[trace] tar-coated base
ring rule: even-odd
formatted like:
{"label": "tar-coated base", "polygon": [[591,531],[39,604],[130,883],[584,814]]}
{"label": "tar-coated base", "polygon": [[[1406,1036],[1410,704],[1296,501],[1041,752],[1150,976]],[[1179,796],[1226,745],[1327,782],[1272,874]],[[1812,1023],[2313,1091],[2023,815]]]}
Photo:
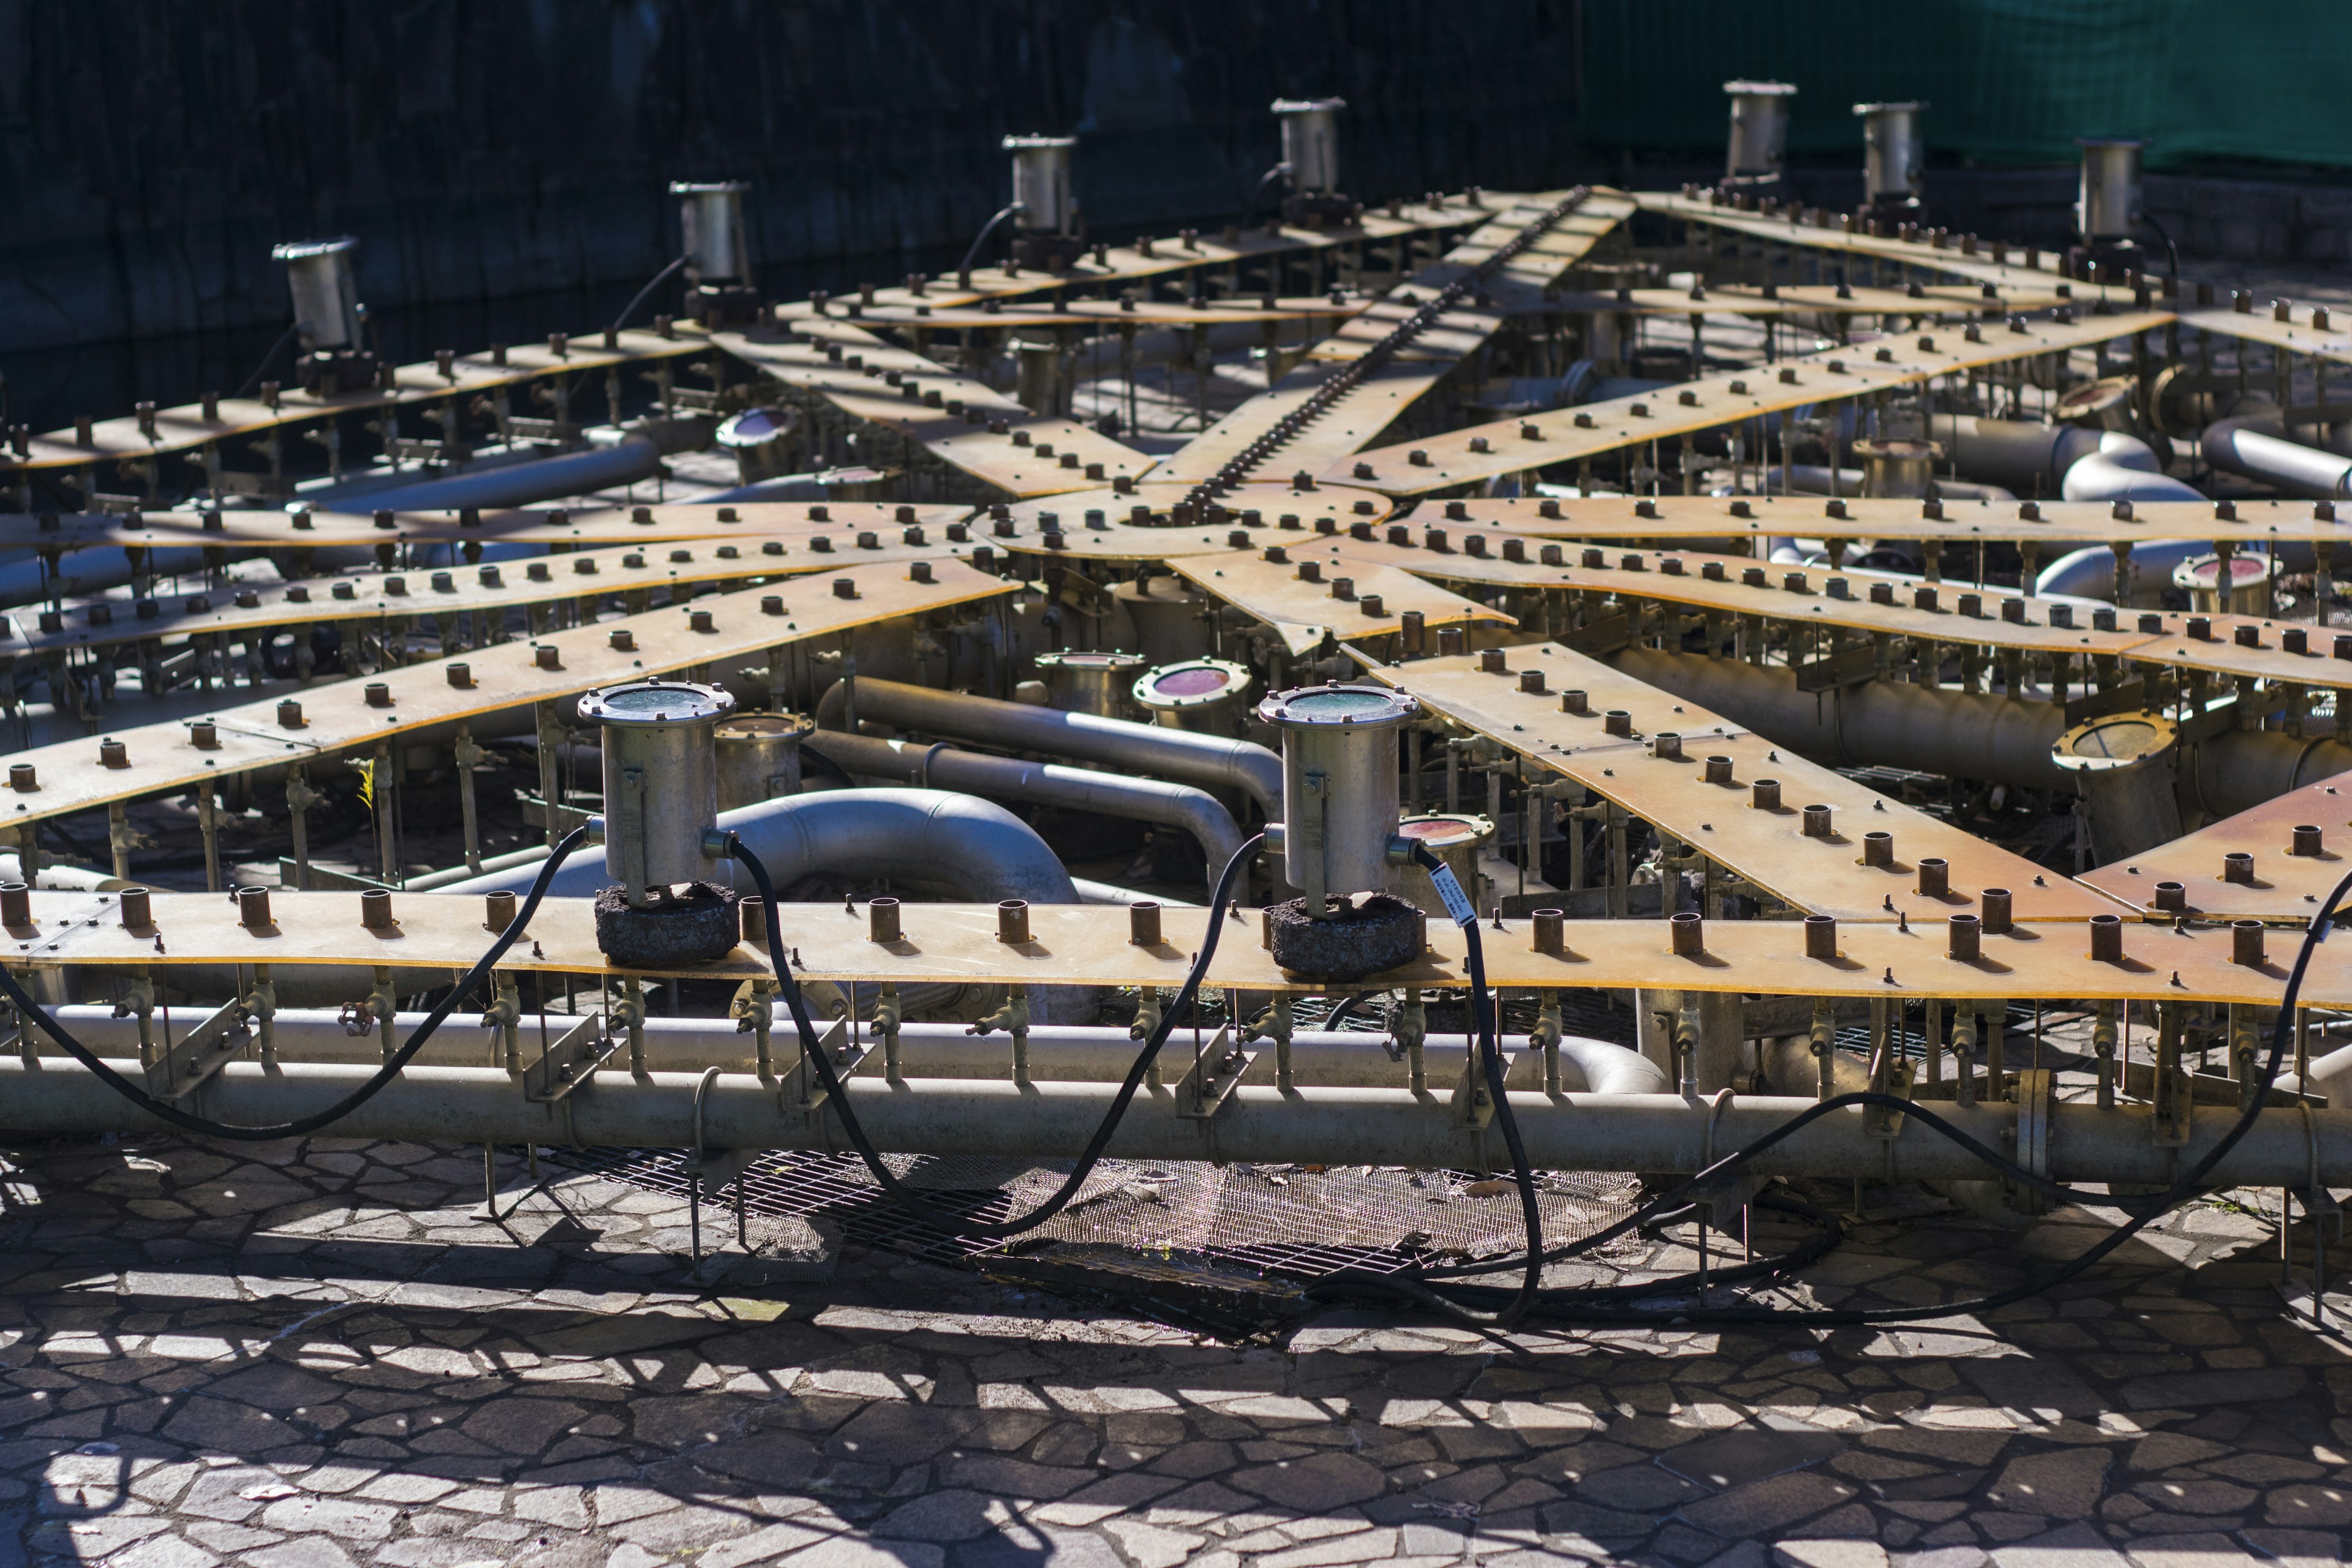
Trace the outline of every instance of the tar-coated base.
{"label": "tar-coated base", "polygon": [[695,882],[659,897],[644,908],[630,907],[621,886],[607,886],[593,901],[598,948],[615,964],[627,968],[657,969],[713,961],[727,956],[739,943],[740,929],[736,893],[717,883]]}
{"label": "tar-coated base", "polygon": [[1391,895],[1374,892],[1353,905],[1342,902],[1329,917],[1311,920],[1301,899],[1269,906],[1265,912],[1274,960],[1284,971],[1336,984],[1349,983],[1400,966],[1416,958],[1424,950],[1424,913],[1416,907]]}

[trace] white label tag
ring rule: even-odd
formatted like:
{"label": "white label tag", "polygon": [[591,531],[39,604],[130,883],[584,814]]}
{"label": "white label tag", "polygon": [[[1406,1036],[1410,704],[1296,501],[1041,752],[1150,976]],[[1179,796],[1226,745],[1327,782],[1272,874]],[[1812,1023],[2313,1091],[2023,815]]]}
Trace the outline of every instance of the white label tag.
{"label": "white label tag", "polygon": [[1447,912],[1457,927],[1467,927],[1477,921],[1477,912],[1449,867],[1442,862],[1430,869],[1430,876],[1446,907]]}

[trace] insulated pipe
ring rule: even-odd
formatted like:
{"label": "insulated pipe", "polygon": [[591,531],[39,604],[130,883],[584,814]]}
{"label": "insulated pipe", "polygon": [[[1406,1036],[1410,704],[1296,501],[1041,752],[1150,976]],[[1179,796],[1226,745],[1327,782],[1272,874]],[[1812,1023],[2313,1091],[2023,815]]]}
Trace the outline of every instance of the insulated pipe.
{"label": "insulated pipe", "polygon": [[[63,552],[54,572],[46,574],[37,554],[31,551],[17,552],[0,563],[0,606],[29,605],[55,599],[72,599],[94,595],[131,582],[134,576],[127,553],[117,546],[93,546]],[[142,572],[152,578],[194,575],[206,572],[203,548],[149,548]]]}
{"label": "insulated pipe", "polygon": [[[1412,1067],[1379,1033],[1301,1029],[1292,1037],[1291,1058],[1296,1082],[1311,1087],[1408,1087]],[[656,1072],[753,1071],[756,1064],[756,1037],[731,1020],[648,1016],[643,1023],[646,1065]],[[1045,1081],[1118,1082],[1129,1068],[1140,1047],[1125,1027],[1037,1025],[1028,1032],[1031,1076]],[[982,1081],[1007,1077],[1008,1058],[1002,1037],[973,1037],[961,1022],[910,1022],[900,1026],[899,1045],[907,1077]],[[380,1065],[382,1047],[373,1026],[355,1037],[336,1010],[280,1008],[273,1016],[274,1047],[284,1062]],[[1563,1085],[1573,1093],[1667,1093],[1672,1089],[1664,1074],[1637,1053],[1608,1042],[1567,1036],[1560,1043]],[[75,1037],[101,1056],[137,1054],[139,1021],[103,1004],[55,1007],[54,1016]],[[501,1046],[498,1033],[478,1028],[461,1015],[429,1041],[415,1061],[425,1067],[495,1067]],[[1467,1036],[1433,1033],[1424,1041],[1424,1058],[1433,1082],[1458,1080],[1466,1058]],[[773,1005],[772,1065],[789,1072],[800,1055],[789,1014],[780,1001]],[[1163,1073],[1177,1077],[1189,1064],[1189,1042],[1179,1029],[1160,1057]],[[1274,1052],[1266,1047],[1244,1081],[1269,1085],[1276,1079]],[[876,1050],[857,1067],[857,1079],[884,1077],[886,1058]],[[393,1033],[403,1038],[424,1022],[425,1013],[396,1014]],[[523,1057],[538,1056],[536,1022],[526,1013]],[[1523,1039],[1504,1042],[1514,1057],[1527,1049]],[[64,1064],[45,1039],[46,1060]],[[550,1022],[559,1030],[576,1021],[567,1016]]]}
{"label": "insulated pipe", "polygon": [[[1265,746],[1208,734],[984,698],[872,678],[857,678],[855,686],[858,718],[1000,746],[1158,773],[1202,785],[1240,788],[1248,794],[1269,821],[1283,819],[1281,756]],[[845,682],[829,688],[816,708],[819,725],[826,731],[841,730],[848,697]]]}
{"label": "insulated pipe", "polygon": [[982,754],[945,747],[835,732],[827,732],[815,749],[850,773],[993,798],[1019,800],[1163,824],[1182,828],[1199,843],[1206,857],[1212,891],[1217,874],[1244,842],[1244,835],[1226,807],[1204,789],[1166,782]]}
{"label": "insulated pipe", "polygon": [[2153,449],[2135,436],[2113,430],[2095,432],[2096,449],[2074,460],[2064,471],[2061,490],[2063,500],[2106,502],[2127,501],[2204,500],[2203,493],[2186,483],[2165,475]]}
{"label": "insulated pipe", "polygon": [[[1213,1121],[1219,1159],[1463,1168],[1477,1158],[1484,1130],[1465,1126],[1444,1095],[1386,1089],[1263,1088],[1244,1083],[1222,1100]],[[1736,1097],[1718,1107],[1670,1096],[1513,1093],[1510,1102],[1532,1164],[1549,1170],[1690,1171],[1777,1130],[1813,1103],[1800,1098]],[[909,1079],[854,1090],[856,1114],[879,1152],[1073,1158],[1108,1111],[1117,1085]],[[566,1098],[561,1122],[579,1146],[686,1147],[726,1148],[841,1147],[836,1120],[782,1110],[775,1083],[747,1075],[649,1073],[635,1078],[609,1067]],[[525,1100],[507,1072],[488,1068],[409,1068],[336,1124],[337,1136],[441,1142],[538,1143],[551,1137],[548,1107]],[[1759,1176],[1869,1177],[1885,1182],[1982,1179],[1992,1173],[1962,1148],[1913,1123],[1885,1141],[1858,1109],[1827,1115],[1759,1154],[1748,1169]],[[2050,1108],[2050,1174],[2055,1179],[2166,1184],[2217,1145],[2237,1117],[2200,1115],[2178,1149],[2151,1139],[2146,1110],[2064,1103]],[[2212,1187],[2294,1185],[2352,1184],[2352,1111],[2265,1109],[2207,1180]],[[0,1057],[0,1094],[14,1127],[36,1134],[167,1131],[74,1063]],[[273,1123],[321,1110],[372,1078],[373,1066],[233,1063],[211,1079],[197,1102],[209,1117],[250,1125]],[[1199,1159],[1204,1147],[1200,1122],[1173,1114],[1175,1088],[1145,1089],[1112,1133],[1106,1152],[1116,1159]],[[1993,1148],[2017,1129],[2018,1106],[1937,1106],[1938,1115]],[[114,1069],[138,1079],[136,1060],[117,1060]]]}
{"label": "insulated pipe", "polygon": [[[1888,765],[2073,795],[2078,781],[2053,762],[2050,750],[2067,727],[2059,704],[1881,680],[1821,693],[1801,692],[1790,670],[1701,656],[1629,647],[1609,659],[1621,671],[1700,705],[1810,757],[1837,765]],[[2191,778],[2198,802],[2213,818],[2235,815],[2323,777],[2352,769],[2352,743],[2296,738],[2281,731],[2236,730],[2198,742]]]}
{"label": "insulated pipe", "polygon": [[[1955,468],[1971,479],[2001,486],[2019,495],[2046,496],[2057,493],[2069,500],[2203,500],[2200,491],[2162,474],[2151,448],[2126,433],[2036,422],[1937,415],[1932,422],[1931,434],[1946,445]],[[2085,462],[2093,465],[2077,482],[2072,476]]]}
{"label": "insulated pipe", "polygon": [[2352,458],[2288,439],[2283,419],[2274,412],[2216,421],[2206,427],[2199,443],[2205,461],[2213,468],[2261,480],[2288,494],[2324,499],[2352,498]]}
{"label": "insulated pipe", "polygon": [[[514,507],[626,485],[653,477],[658,471],[665,447],[641,433],[632,433],[609,446],[504,467],[476,474],[461,474],[395,489],[373,490],[364,497],[372,508],[407,510]],[[319,503],[331,510],[336,498],[331,491]]]}
{"label": "insulated pipe", "polygon": [[1628,647],[1609,660],[1628,675],[1682,697],[1808,755],[1841,765],[1888,765],[2072,794],[2074,781],[2051,761],[2051,748],[2066,728],[2063,707],[2044,701],[2020,700],[1889,681],[1874,681],[1820,694],[1797,690],[1793,671],[1696,655]]}
{"label": "insulated pipe", "polygon": [[[780,889],[820,871],[949,885],[967,899],[987,901],[1018,898],[1034,903],[1067,904],[1078,901],[1063,864],[1033,829],[1003,808],[972,796],[932,790],[874,789],[828,792],[773,799],[718,815],[717,824],[738,833]],[[555,875],[549,890],[555,897],[593,897],[611,880],[604,847],[578,850]],[[445,893],[526,892],[535,882],[539,868],[526,865],[451,884]]]}

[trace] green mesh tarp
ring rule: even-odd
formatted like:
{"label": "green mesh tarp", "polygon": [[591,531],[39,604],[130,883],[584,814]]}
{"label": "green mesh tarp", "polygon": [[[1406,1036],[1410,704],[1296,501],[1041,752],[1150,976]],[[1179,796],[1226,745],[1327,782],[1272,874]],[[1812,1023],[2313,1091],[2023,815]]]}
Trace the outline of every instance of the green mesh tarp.
{"label": "green mesh tarp", "polygon": [[2267,0],[2238,5],[2172,0],[1832,0],[1787,6],[1724,0],[1589,0],[1583,10],[1582,137],[1590,148],[1721,154],[1727,110],[1720,84],[1740,77],[1795,83],[1789,152],[1807,162],[1861,153],[1855,102],[1924,99],[1932,105],[1922,124],[1931,153],[2004,163],[2073,162],[2077,135],[2144,136],[2150,167],[2181,167],[2215,160],[2352,167],[2352,0]]}

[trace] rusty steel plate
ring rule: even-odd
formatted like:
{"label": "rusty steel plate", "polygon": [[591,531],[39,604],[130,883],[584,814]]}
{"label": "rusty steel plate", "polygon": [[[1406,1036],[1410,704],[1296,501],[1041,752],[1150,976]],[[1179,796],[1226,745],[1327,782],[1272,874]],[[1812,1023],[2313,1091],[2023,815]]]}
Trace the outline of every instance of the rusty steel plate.
{"label": "rusty steel plate", "polygon": [[[1232,551],[1235,531],[1246,532],[1253,544],[1294,540],[1301,533],[1363,520],[1384,521],[1392,508],[1388,499],[1362,489],[1322,485],[1305,491],[1277,483],[1244,484],[1196,507],[1192,487],[1148,480],[1127,490],[1100,489],[1075,492],[1006,506],[1003,519],[982,514],[970,524],[974,542],[1007,550],[1117,561],[1143,561]],[[1057,550],[1045,542],[1051,531],[1063,535]],[[1135,521],[1139,507],[1151,521]]]}
{"label": "rusty steel plate", "polygon": [[1643,394],[1465,427],[1364,452],[1360,459],[1328,468],[1322,477],[1403,495],[1452,488],[1670,437],[1738,423],[1775,411],[1862,395],[2025,356],[2069,350],[2148,330],[2173,319],[2164,312],[2136,310],[2078,319],[1964,329],[1979,341],[1949,330],[1890,337],[1879,344],[1836,347],[1761,366],[1715,374]]}
{"label": "rusty steel plate", "polygon": [[[1711,712],[1558,645],[1525,645],[1506,649],[1503,672],[1486,672],[1478,657],[1443,658],[1367,670],[1368,677],[1410,692],[1442,715],[1588,787],[1797,908],[1859,922],[1916,922],[1979,911],[1983,888],[2008,888],[2019,920],[2076,921],[2118,910],[2112,900],[1785,751]],[[1950,891],[1939,897],[1918,892],[1919,861],[1929,857],[1947,861]],[[1874,830],[1892,834],[1893,864],[1885,868],[1864,865],[1862,837]],[[1803,830],[1803,806],[1831,806],[1830,836],[1808,837]],[[1761,778],[1780,781],[1781,805],[1775,810],[1754,806],[1751,786]],[[1730,783],[1706,783],[1704,763],[1709,755],[1731,760]],[[1655,735],[1678,734],[1683,756],[1672,761],[1654,753]],[[1628,735],[1610,735],[1604,717],[1613,708],[1628,714]],[[1563,711],[1563,691],[1585,691],[1589,713]],[[1544,677],[1541,693],[1521,689],[1523,672]]]}
{"label": "rusty steel plate", "polygon": [[[932,583],[912,582],[908,565],[855,565],[831,575],[797,581],[780,594],[782,614],[763,613],[760,591],[710,595],[695,602],[469,651],[460,656],[307,687],[278,686],[266,698],[174,720],[14,752],[9,762],[34,764],[39,787],[33,792],[0,791],[0,825],[31,821],[179,788],[250,768],[363,746],[421,728],[577,693],[614,681],[739,658],[772,647],[1013,591],[1015,585],[953,561],[940,561]],[[223,739],[218,752],[196,749],[188,725],[202,717],[214,720]],[[303,725],[295,731],[280,727],[277,705],[289,697],[301,704]],[[108,768],[99,761],[100,739],[124,742],[126,765]],[[464,689],[449,685],[446,665],[466,663],[473,679]],[[368,706],[363,689],[378,683],[387,689],[390,706]],[[536,662],[541,647],[555,648],[559,665],[551,670]],[[635,647],[614,650],[612,635],[629,631]],[[711,630],[694,631],[690,616],[709,615]],[[837,596],[834,584],[854,584],[855,597]]]}
{"label": "rusty steel plate", "polygon": [[1410,574],[1392,567],[1366,563],[1343,584],[1349,599],[1337,597],[1343,585],[1339,579],[1313,583],[1301,578],[1299,565],[1270,563],[1255,551],[1234,551],[1220,554],[1172,558],[1171,569],[1204,591],[1273,627],[1293,657],[1306,657],[1329,638],[1343,643],[1397,635],[1404,613],[1419,612],[1428,628],[1480,624],[1508,627],[1518,624],[1510,616],[1439,588]]}
{"label": "rusty steel plate", "polygon": [[[2158,883],[2179,882],[2186,912],[2200,918],[2305,921],[2352,866],[2352,776],[2338,774],[2310,784],[2181,837],[2085,873],[2080,879],[2154,916],[2171,917],[2158,907]],[[2318,853],[2294,854],[2296,827],[2319,829]],[[2230,880],[2228,857],[2238,853],[2251,857],[2245,882]]]}
{"label": "rusty steel plate", "polygon": [[896,304],[861,311],[858,321],[866,327],[917,331],[1017,328],[1027,331],[1076,329],[1096,333],[1116,326],[1211,326],[1344,319],[1364,310],[1371,301],[1359,294],[1340,302],[1323,296],[1277,297],[1269,310],[1262,299],[1240,295],[1211,300],[1200,306],[1152,300],[1123,301],[1061,299],[1052,306],[1033,305],[1018,309]]}
{"label": "rusty steel plate", "polygon": [[214,417],[205,419],[201,403],[156,410],[152,435],[135,416],[93,422],[89,445],[80,445],[71,428],[33,436],[26,457],[0,450],[0,470],[49,470],[192,450],[220,440],[306,423],[332,414],[421,405],[561,374],[575,374],[688,355],[706,351],[709,342],[692,323],[682,323],[669,338],[649,331],[624,331],[615,349],[604,349],[601,332],[569,341],[561,355],[545,344],[517,345],[507,350],[504,364],[487,353],[456,356],[447,377],[431,362],[395,367],[394,390],[374,388],[318,397],[289,384],[276,406],[247,398],[219,398]]}
{"label": "rusty steel plate", "polygon": [[[2264,344],[2274,349],[2341,363],[2352,363],[2352,331],[2335,325],[2331,317],[2342,313],[2342,307],[2301,305],[2265,299],[2250,310],[2242,312],[2232,308],[2198,308],[2180,312],[2182,324],[2205,331]],[[2329,324],[2321,327],[2315,319],[2315,310],[2329,312]],[[2277,320],[2276,310],[2283,303],[2287,309],[2288,320]]]}
{"label": "rusty steel plate", "polygon": [[1742,233],[1752,237],[1795,247],[1870,257],[1976,281],[2031,288],[2064,286],[2077,303],[2102,301],[2119,307],[2131,305],[2134,294],[2127,286],[2067,280],[2057,269],[2063,258],[2054,250],[2041,253],[2048,266],[2025,267],[2021,246],[2019,259],[2005,262],[1927,242],[1854,234],[1801,224],[1795,210],[1773,217],[1717,206],[1704,198],[1663,192],[1641,192],[1633,197],[1641,208]]}
{"label": "rusty steel plate", "polygon": [[[2122,963],[2093,961],[2081,922],[2021,924],[2009,934],[1985,936],[1976,962],[1949,958],[1943,924],[1840,926],[1836,959],[1808,959],[1802,925],[1788,921],[1706,921],[1701,954],[1676,956],[1664,921],[1570,921],[1560,955],[1533,952],[1531,921],[1519,917],[1480,923],[1488,982],[1500,987],[1600,987],[1840,997],[2054,999],[2277,1003],[2292,951],[2278,932],[2261,968],[2232,963],[2231,932],[2126,924]],[[32,923],[4,933],[11,966],[234,964],[375,966],[451,972],[470,967],[493,938],[478,895],[394,892],[390,928],[364,927],[358,893],[271,891],[270,927],[246,929],[232,900],[216,894],[153,892],[151,925],[126,931],[109,895],[35,891]],[[775,923],[794,975],[803,980],[1176,987],[1199,951],[1205,910],[1164,909],[1160,943],[1147,948],[1129,942],[1127,922],[1097,906],[1030,906],[1028,942],[1000,942],[994,905],[902,904],[899,940],[870,942],[865,912],[835,903],[783,905]],[[501,963],[502,970],[608,976],[675,973],[736,981],[769,973],[766,951],[748,943],[709,964],[636,972],[610,965],[594,945],[593,900],[549,899]],[[1279,970],[1261,943],[1258,910],[1230,910],[1204,984],[1255,991],[1323,992],[1326,984]],[[1446,921],[1434,920],[1419,961],[1360,983],[1365,988],[1465,984],[1465,937]],[[2307,975],[2301,1001],[2321,1006],[2352,1004],[2352,960],[2324,946]]]}
{"label": "rusty steel plate", "polygon": [[2321,516],[2311,501],[2238,500],[2228,503],[2232,516],[2221,516],[2210,501],[2133,502],[2124,518],[2107,502],[1940,500],[1937,517],[1919,499],[1845,499],[1821,497],[1602,497],[1557,500],[1468,498],[1445,501],[1446,517],[1413,515],[1415,524],[1474,527],[1548,538],[1608,540],[1866,539],[2000,542],[2042,545],[2045,562],[2078,546],[2180,540],[2227,542],[2242,550],[2284,542],[2352,543],[2352,506],[2339,520]]}
{"label": "rusty steel plate", "polygon": [[938,529],[970,515],[968,505],[838,502],[760,502],[484,510],[470,524],[456,510],[395,511],[389,527],[378,526],[372,512],[308,511],[302,523],[285,510],[225,510],[215,529],[201,511],[63,514],[53,530],[33,514],[0,514],[0,547],[53,550],[207,546],[269,550],[468,542],[551,546],[663,544],[672,540],[722,539],[748,533],[785,539],[917,526]]}
{"label": "rusty steel plate", "polygon": [[1664,316],[1823,316],[1828,315],[1926,316],[1990,311],[2046,310],[2064,300],[2053,281],[2040,286],[1994,285],[1989,296],[1981,285],[1929,285],[1916,296],[1904,289],[1856,285],[1842,289],[1833,285],[1778,285],[1770,296],[1753,284],[1705,285],[1700,289],[1634,288],[1621,292],[1556,292],[1532,308],[1566,313]]}
{"label": "rusty steel plate", "polygon": [[[160,613],[142,621],[121,597],[68,604],[62,631],[43,632],[37,617],[0,617],[0,626],[12,625],[26,654],[195,636],[222,636],[233,641],[286,626],[364,619],[430,631],[436,616],[486,612],[576,599],[601,604],[617,596],[721,582],[751,584],[879,563],[971,558],[972,544],[949,542],[938,530],[893,528],[816,532],[790,540],[752,536],[740,545],[699,539],[629,550],[577,551],[540,561],[507,561],[487,567],[364,572],[244,586],[258,601],[251,606],[237,605],[226,590],[154,598]],[[116,618],[102,626],[89,620],[89,604],[102,603]],[[485,571],[497,574],[496,586],[484,582]],[[18,645],[0,641],[0,654]]]}

